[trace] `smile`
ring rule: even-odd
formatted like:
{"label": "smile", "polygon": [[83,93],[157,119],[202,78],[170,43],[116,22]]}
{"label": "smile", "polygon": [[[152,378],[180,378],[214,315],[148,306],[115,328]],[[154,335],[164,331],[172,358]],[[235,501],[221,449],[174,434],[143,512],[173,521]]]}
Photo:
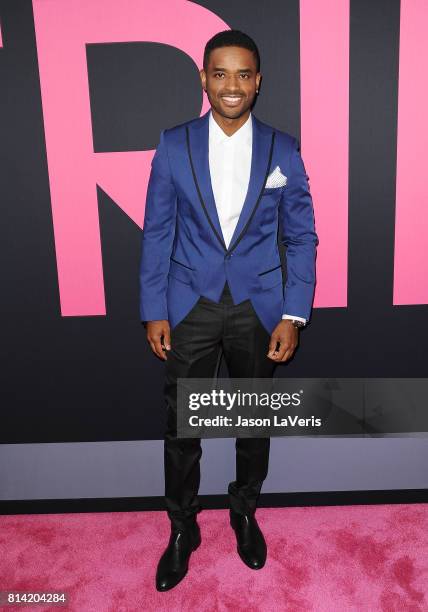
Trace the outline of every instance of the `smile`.
{"label": "smile", "polygon": [[224,101],[226,105],[231,106],[236,106],[241,102],[242,98],[242,96],[222,96],[222,100]]}

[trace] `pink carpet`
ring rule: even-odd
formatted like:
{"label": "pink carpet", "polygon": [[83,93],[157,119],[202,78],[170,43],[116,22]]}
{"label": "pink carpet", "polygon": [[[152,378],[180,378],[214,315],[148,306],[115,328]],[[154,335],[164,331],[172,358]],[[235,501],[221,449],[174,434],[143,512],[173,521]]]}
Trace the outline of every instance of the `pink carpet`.
{"label": "pink carpet", "polygon": [[[411,504],[257,509],[257,517],[268,544],[268,557],[264,569],[256,571],[247,568],[237,556],[234,534],[229,526],[227,510],[205,510],[198,516],[203,542],[191,558],[188,575],[175,589],[161,594],[155,590],[154,580],[157,561],[168,541],[169,523],[165,512],[104,513],[0,516],[0,590],[66,590],[72,601],[66,609],[80,612],[179,611],[204,612],[238,610],[251,612],[288,611],[341,611],[427,612],[428,608],[428,504]],[[3,610],[24,612],[28,610],[65,610],[60,607],[32,606],[8,607]]]}

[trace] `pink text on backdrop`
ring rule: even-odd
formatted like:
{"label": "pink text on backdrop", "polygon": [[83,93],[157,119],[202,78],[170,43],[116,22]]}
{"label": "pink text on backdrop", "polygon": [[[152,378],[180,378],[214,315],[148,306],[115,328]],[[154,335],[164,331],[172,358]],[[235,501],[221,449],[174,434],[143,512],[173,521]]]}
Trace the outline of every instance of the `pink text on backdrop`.
{"label": "pink text on backdrop", "polygon": [[310,179],[310,187],[315,209],[316,230],[319,237],[319,246],[317,250],[317,283],[314,303],[315,307],[347,306],[348,224],[349,113],[349,38],[350,16],[349,0],[300,0],[301,110],[301,131],[302,153],[307,173]]}
{"label": "pink text on backdrop", "polygon": [[396,204],[393,305],[403,305],[428,304],[428,264],[427,247],[428,225],[428,185],[425,179],[428,144],[428,124],[427,117],[428,97],[428,40],[426,34],[428,26],[428,3],[424,0],[401,0],[400,17],[400,43],[397,140]]}
{"label": "pink text on backdrop", "polygon": [[[190,56],[197,66],[201,66],[203,51],[206,41],[217,32],[228,28],[227,24],[205,8],[184,0],[128,0],[122,3],[115,0],[92,0],[86,3],[79,0],[33,0],[33,5],[47,155],[61,310],[63,316],[102,315],[106,314],[96,185],[97,183],[138,226],[142,227],[144,216],[144,200],[154,151],[94,153],[93,149],[89,92],[85,44],[92,43],[155,42],[179,48]],[[208,101],[204,99],[203,113],[209,109]]]}
{"label": "pink text on backdrop", "polygon": [[[208,9],[183,0],[128,0],[119,4],[116,0],[92,0],[89,4],[76,0],[33,0],[33,4],[47,154],[61,309],[62,316],[104,315],[106,311],[96,187],[97,183],[138,226],[142,227],[144,215],[142,194],[146,193],[153,151],[94,153],[93,148],[85,45],[90,43],[157,42],[179,48],[190,56],[198,67],[202,65],[202,56],[205,43],[213,34],[229,27]],[[315,307],[347,306],[347,234],[349,5],[339,0],[329,0],[321,12],[315,0],[301,0],[302,110],[302,149],[313,195],[320,246],[318,251]],[[329,74],[328,87],[319,83],[319,73]],[[201,114],[210,108],[205,96]],[[330,138],[323,136],[327,130]]]}
{"label": "pink text on backdrop", "polygon": [[[206,9],[178,0],[151,2],[128,1],[127,5],[96,0],[88,6],[78,0],[60,3],[49,0],[33,0],[41,85],[61,307],[63,316],[105,314],[105,305],[96,188],[98,182],[123,211],[141,227],[144,213],[140,197],[146,190],[153,151],[93,154],[85,46],[89,43],[144,41],[162,42],[182,49],[200,66],[203,46],[208,37],[227,25]],[[325,4],[321,15],[316,0],[300,0],[302,131],[302,145],[307,171],[310,176],[320,243],[318,251],[315,306],[346,306],[347,276],[347,231],[349,59],[349,2],[330,0]],[[419,279],[428,277],[428,260],[425,256],[424,246],[428,228],[428,217],[425,213],[426,191],[419,162],[428,143],[428,127],[424,119],[428,89],[423,80],[412,78],[417,65],[421,74],[426,67],[424,24],[428,24],[428,8],[423,0],[401,0],[399,105],[398,120],[396,226],[393,304],[419,304],[428,302],[428,286]],[[185,30],[190,17],[198,20],[199,28],[190,33]],[[102,27],[97,20],[101,9],[105,12]],[[202,113],[208,108],[205,97]],[[327,151],[326,142],[332,145]]]}

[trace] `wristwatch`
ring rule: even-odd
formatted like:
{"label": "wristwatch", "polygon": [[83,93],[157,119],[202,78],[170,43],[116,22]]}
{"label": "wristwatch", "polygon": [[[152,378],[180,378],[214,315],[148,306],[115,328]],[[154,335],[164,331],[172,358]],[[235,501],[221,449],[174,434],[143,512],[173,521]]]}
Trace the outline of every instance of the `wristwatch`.
{"label": "wristwatch", "polygon": [[294,319],[291,319],[292,324],[297,328],[302,328],[307,324],[302,321]]}

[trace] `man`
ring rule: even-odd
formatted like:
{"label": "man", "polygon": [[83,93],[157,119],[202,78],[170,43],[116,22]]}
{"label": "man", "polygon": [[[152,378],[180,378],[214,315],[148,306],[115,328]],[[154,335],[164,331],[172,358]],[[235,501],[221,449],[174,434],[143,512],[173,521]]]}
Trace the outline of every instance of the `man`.
{"label": "man", "polygon": [[[167,406],[167,428],[164,445],[166,507],[171,523],[170,539],[157,567],[156,586],[161,592],[173,588],[186,574],[191,553],[200,545],[201,538],[196,516],[201,509],[197,496],[200,480],[201,439],[177,439],[177,377],[212,377],[217,375],[220,356],[224,355],[230,378],[272,377],[276,364],[288,361],[298,344],[298,330],[310,317],[315,281],[315,255],[318,242],[308,182],[296,139],[258,120],[251,111],[260,87],[260,60],[257,47],[252,39],[239,30],[225,30],[209,40],[205,48],[201,82],[211,104],[211,110],[201,117],[161,132],[160,142],[153,160],[147,195],[143,233],[140,278],[140,314],[147,331],[147,339],[155,355],[166,361],[165,397]],[[262,568],[266,559],[266,543],[255,517],[256,503],[268,471],[270,438],[236,438],[236,480],[229,484],[230,522],[235,532],[239,557],[252,569]],[[278,246],[278,226],[281,242],[287,246],[287,281],[284,288]]]}

